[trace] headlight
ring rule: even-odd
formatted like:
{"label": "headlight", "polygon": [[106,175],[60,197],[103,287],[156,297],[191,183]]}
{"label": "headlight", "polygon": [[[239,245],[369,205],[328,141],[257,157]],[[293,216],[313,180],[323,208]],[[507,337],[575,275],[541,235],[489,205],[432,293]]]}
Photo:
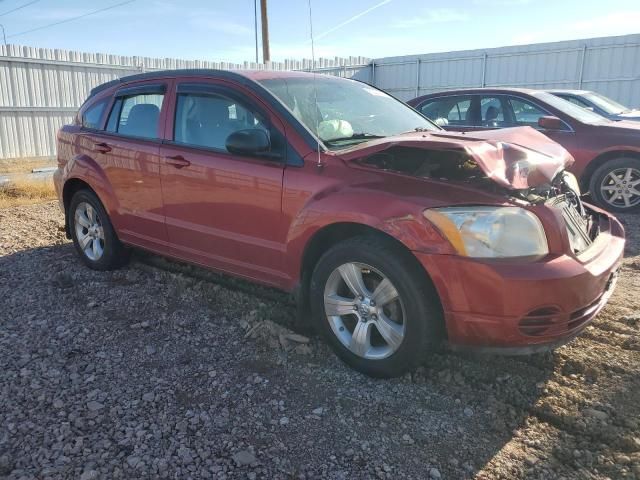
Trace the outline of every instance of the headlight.
{"label": "headlight", "polygon": [[537,216],[526,210],[518,207],[502,207],[472,206],[470,207],[453,207],[430,209],[424,210],[424,216],[434,224],[451,243],[458,254],[470,257],[481,258],[495,258],[541,256],[548,254],[548,246],[543,226]]}
{"label": "headlight", "polygon": [[565,183],[577,196],[581,196],[580,186],[578,181],[574,174],[566,171],[564,172],[563,173],[563,178]]}

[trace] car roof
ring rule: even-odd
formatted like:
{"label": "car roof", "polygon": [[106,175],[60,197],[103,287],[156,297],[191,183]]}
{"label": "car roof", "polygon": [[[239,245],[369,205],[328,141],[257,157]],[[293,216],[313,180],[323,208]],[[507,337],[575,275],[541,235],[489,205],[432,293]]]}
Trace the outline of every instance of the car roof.
{"label": "car roof", "polygon": [[591,92],[587,90],[573,89],[548,89],[544,91],[546,91],[553,94],[558,93],[570,94],[577,95],[582,95],[586,94],[591,93]]}
{"label": "car roof", "polygon": [[162,70],[131,75],[125,76],[100,85],[91,90],[90,98],[100,92],[117,85],[133,81],[158,79],[165,78],[175,78],[200,76],[204,78],[234,79],[241,82],[253,82],[270,79],[280,78],[309,77],[313,77],[313,73],[297,71],[255,70],[230,70],[208,69],[178,69],[174,70]]}

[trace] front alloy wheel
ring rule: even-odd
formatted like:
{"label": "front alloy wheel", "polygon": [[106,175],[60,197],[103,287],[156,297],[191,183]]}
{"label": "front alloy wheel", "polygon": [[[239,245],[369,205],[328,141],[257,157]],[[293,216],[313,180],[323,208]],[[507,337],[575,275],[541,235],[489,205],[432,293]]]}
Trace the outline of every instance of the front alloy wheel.
{"label": "front alloy wheel", "polygon": [[313,321],[317,329],[340,358],[351,367],[365,374],[376,377],[394,377],[411,370],[420,364],[442,339],[444,327],[440,302],[427,274],[414,256],[392,240],[376,235],[365,235],[351,238],[335,245],[322,255],[314,269],[309,287],[309,298]]}
{"label": "front alloy wheel", "polygon": [[597,168],[593,173],[590,179],[589,189],[594,202],[604,209],[613,212],[625,213],[637,211],[640,207],[640,159],[633,157],[620,157],[608,161]]}
{"label": "front alloy wheel", "polygon": [[640,204],[640,170],[630,167],[616,169],[607,174],[602,180],[600,184],[601,195],[606,202],[610,205],[617,208],[631,208]]}
{"label": "front alloy wheel", "polygon": [[337,267],[331,274],[326,284],[324,296],[325,313],[332,330],[340,342],[354,354],[366,359],[383,359],[393,354],[401,346],[405,333],[404,319],[405,311],[397,290],[388,278],[371,266],[362,263],[350,262]]}

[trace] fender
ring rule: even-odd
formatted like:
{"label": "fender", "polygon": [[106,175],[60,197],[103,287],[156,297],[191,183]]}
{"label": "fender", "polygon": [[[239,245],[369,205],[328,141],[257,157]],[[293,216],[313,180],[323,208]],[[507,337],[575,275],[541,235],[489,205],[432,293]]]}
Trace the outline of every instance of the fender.
{"label": "fender", "polygon": [[107,211],[113,224],[117,228],[118,219],[119,203],[112,186],[100,165],[92,158],[84,154],[74,155],[64,167],[63,172],[63,176],[66,180],[63,189],[73,180],[80,180],[86,183],[92,188]]}
{"label": "fender", "polygon": [[325,191],[324,195],[317,195],[300,210],[296,214],[290,225],[286,241],[285,271],[295,284],[300,278],[305,250],[315,235],[322,230],[333,225],[346,224],[366,226],[392,237],[401,242],[410,251],[434,254],[449,254],[454,253],[452,246],[422,214],[426,206],[416,202],[400,199],[389,194],[385,202],[384,192],[348,186],[343,189]]}

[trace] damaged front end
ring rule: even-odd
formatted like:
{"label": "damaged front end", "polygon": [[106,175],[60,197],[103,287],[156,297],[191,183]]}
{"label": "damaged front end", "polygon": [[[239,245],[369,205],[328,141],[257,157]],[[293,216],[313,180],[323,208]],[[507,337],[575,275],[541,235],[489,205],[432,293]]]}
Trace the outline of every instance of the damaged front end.
{"label": "damaged front end", "polygon": [[366,148],[356,147],[344,153],[343,158],[357,162],[361,167],[377,169],[415,177],[470,186],[509,199],[530,205],[545,205],[560,212],[566,227],[572,252],[578,254],[587,249],[598,235],[598,219],[596,214],[582,203],[579,184],[575,177],[565,169],[573,163],[573,159],[564,148],[529,127],[499,131],[479,132],[471,136],[447,133],[412,134],[370,142]]}

